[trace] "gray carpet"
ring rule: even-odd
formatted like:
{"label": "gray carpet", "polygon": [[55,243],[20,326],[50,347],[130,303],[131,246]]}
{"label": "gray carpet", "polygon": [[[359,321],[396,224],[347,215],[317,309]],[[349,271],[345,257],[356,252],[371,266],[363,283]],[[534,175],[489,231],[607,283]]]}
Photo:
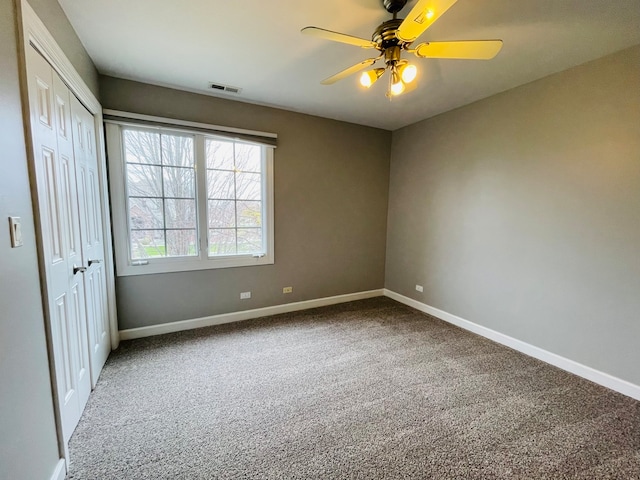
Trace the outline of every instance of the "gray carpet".
{"label": "gray carpet", "polygon": [[568,479],[640,479],[640,403],[385,298],[367,300],[221,326],[125,342],[111,355],[70,444],[71,470],[68,479],[424,479]]}

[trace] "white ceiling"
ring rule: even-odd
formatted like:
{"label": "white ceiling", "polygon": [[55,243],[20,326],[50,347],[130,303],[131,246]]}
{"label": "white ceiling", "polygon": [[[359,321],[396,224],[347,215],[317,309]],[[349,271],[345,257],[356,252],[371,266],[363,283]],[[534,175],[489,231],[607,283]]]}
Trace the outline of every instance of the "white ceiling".
{"label": "white ceiling", "polygon": [[[320,1],[268,0],[108,0],[58,0],[99,71],[104,74],[209,94],[208,83],[215,82],[243,88],[239,95],[217,94],[222,97],[270,106],[392,130],[619,50],[640,43],[640,0],[460,0],[420,37],[419,41],[478,39],[504,39],[504,47],[497,57],[488,61],[415,59],[419,72],[417,89],[390,101],[385,96],[385,81],[378,82],[368,91],[360,88],[357,74],[330,86],[319,85],[321,80],[373,55],[372,51],[299,34],[301,28],[312,25],[369,39],[378,24],[392,17],[383,9],[381,0],[326,0]],[[399,18],[413,6],[416,0],[410,0]]]}

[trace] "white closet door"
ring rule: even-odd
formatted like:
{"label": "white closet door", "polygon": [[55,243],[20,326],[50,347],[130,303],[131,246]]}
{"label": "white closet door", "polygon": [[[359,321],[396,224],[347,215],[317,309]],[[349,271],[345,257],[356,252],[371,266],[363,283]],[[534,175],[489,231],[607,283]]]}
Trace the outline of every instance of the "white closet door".
{"label": "white closet door", "polygon": [[79,420],[90,393],[91,387],[87,338],[87,325],[82,252],[76,181],[76,172],[72,138],[70,92],[51,67],[33,48],[28,48],[28,84],[32,134],[44,268],[46,275],[46,288],[48,314],[55,370],[56,387],[64,441],[68,441]]}
{"label": "white closet door", "polygon": [[71,94],[71,112],[74,150],[76,162],[83,259],[87,268],[84,277],[87,305],[88,335],[92,385],[96,383],[101,370],[110,352],[109,319],[106,294],[106,277],[104,265],[104,247],[98,178],[98,161],[95,140],[94,118],[80,102]]}

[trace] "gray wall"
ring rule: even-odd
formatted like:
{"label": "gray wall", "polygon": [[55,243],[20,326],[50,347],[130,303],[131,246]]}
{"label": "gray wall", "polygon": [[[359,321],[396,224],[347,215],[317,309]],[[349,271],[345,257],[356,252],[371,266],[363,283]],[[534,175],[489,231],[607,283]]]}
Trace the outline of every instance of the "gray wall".
{"label": "gray wall", "polygon": [[[640,181],[640,45],[393,132],[386,268],[386,288],[631,382],[640,385]],[[425,286],[422,294],[415,291],[415,283]]]}
{"label": "gray wall", "polygon": [[[29,480],[50,479],[59,458],[49,371],[38,269],[34,224],[28,174],[19,82],[16,38],[16,14],[13,0],[0,0],[0,144],[3,150],[0,159],[0,252],[0,479]],[[70,39],[74,36],[68,24],[61,21],[59,4],[51,2],[50,8],[38,12],[45,23],[64,37]],[[19,216],[22,220],[24,246],[14,249],[10,247],[8,216]],[[77,42],[71,50],[76,56],[82,47]],[[48,12],[57,12],[51,18]],[[96,77],[95,71],[89,77]]]}
{"label": "gray wall", "polygon": [[[102,105],[106,108],[277,133],[279,137],[275,157],[275,265],[122,277],[117,278],[119,328],[125,329],[323,297],[382,288],[384,283],[384,266],[391,132],[280,110],[107,77],[100,77]],[[251,300],[238,300],[241,291],[252,291]],[[283,286],[293,286],[293,294],[282,295]]]}

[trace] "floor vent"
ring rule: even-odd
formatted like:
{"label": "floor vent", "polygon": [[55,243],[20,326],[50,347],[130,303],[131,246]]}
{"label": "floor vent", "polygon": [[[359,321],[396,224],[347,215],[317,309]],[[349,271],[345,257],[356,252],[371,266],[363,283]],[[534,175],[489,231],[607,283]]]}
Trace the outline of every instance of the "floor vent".
{"label": "floor vent", "polygon": [[242,88],[225,85],[214,83],[209,83],[209,87],[210,89],[228,93],[238,94],[243,90],[241,89]]}

